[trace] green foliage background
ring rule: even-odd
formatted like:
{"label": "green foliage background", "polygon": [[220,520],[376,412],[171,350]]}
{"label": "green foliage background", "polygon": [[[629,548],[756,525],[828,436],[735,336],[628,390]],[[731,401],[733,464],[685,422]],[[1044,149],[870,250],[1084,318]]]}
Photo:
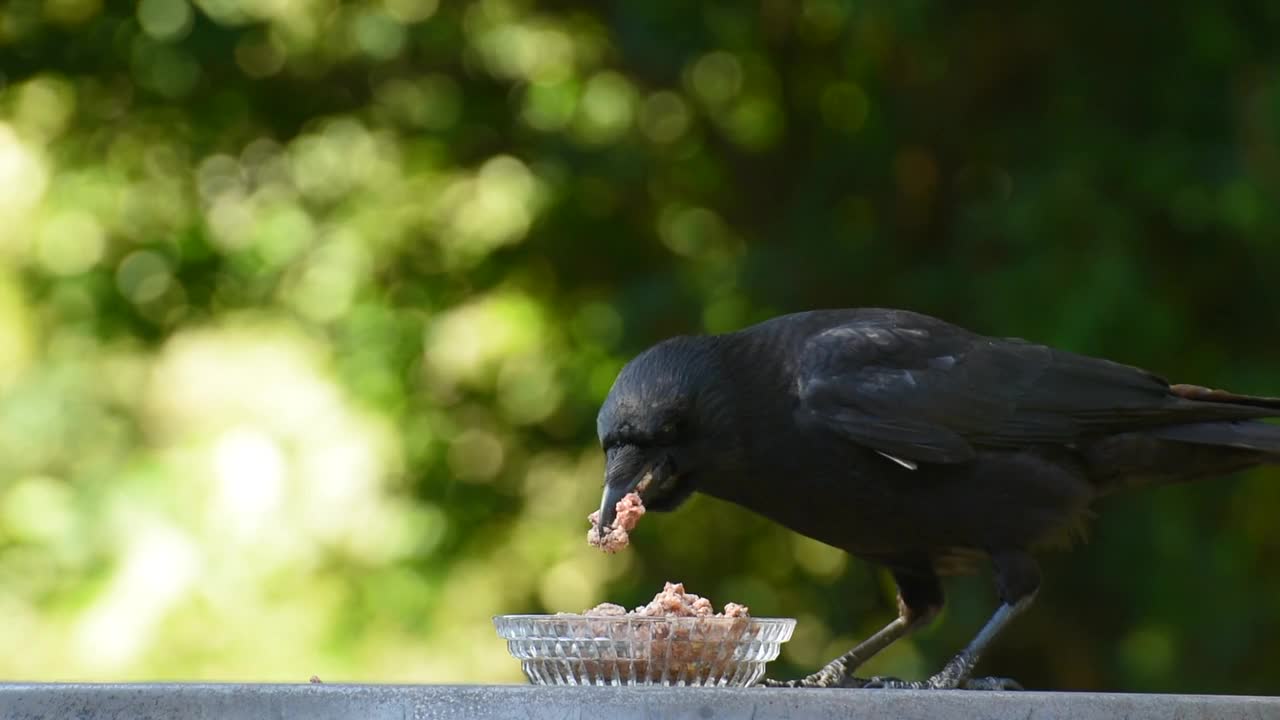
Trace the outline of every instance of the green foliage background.
{"label": "green foliage background", "polygon": [[[583,542],[602,476],[593,413],[623,361],[668,334],[728,330],[777,313],[824,306],[901,305],[992,333],[1022,336],[1145,366],[1179,380],[1280,395],[1280,47],[1277,3],[881,3],[823,0],[682,3],[501,0],[10,0],[0,6],[0,645],[0,677],[19,679],[307,679],[427,682],[519,680],[488,620],[495,613],[577,610],[606,599],[638,604],[671,578],[703,594],[802,621],[776,673],[805,673],[892,617],[892,588],[879,572],[706,498],[641,524],[633,550],[605,559]],[[1280,660],[1280,479],[1274,471],[1119,498],[1104,505],[1089,545],[1045,558],[1047,581],[1037,605],[982,666],[1046,688],[1274,692]],[[980,625],[994,600],[985,577],[952,582],[950,607],[937,626],[879,658],[868,671],[917,677],[932,671]]]}

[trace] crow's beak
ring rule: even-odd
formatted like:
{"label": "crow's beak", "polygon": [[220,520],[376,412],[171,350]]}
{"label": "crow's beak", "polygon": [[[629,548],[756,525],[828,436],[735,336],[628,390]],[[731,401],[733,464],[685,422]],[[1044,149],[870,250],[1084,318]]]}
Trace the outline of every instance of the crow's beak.
{"label": "crow's beak", "polygon": [[616,515],[616,505],[623,497],[632,492],[638,492],[643,499],[645,491],[661,482],[670,471],[668,463],[660,461],[648,462],[639,449],[632,446],[622,446],[608,451],[604,487],[599,515],[601,532],[605,532],[611,527]]}

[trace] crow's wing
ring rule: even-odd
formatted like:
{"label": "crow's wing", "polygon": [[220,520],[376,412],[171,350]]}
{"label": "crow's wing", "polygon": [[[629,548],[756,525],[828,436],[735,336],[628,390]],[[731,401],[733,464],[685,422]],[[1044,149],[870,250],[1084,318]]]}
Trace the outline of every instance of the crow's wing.
{"label": "crow's wing", "polygon": [[955,463],[973,459],[976,446],[1008,447],[1072,443],[1084,434],[1118,432],[1174,423],[1264,416],[1276,411],[1190,400],[1174,395],[1166,381],[1141,369],[1014,339],[990,339],[923,315],[899,315],[847,322],[818,332],[807,340],[797,365],[797,386],[802,414],[866,447],[912,462]]}

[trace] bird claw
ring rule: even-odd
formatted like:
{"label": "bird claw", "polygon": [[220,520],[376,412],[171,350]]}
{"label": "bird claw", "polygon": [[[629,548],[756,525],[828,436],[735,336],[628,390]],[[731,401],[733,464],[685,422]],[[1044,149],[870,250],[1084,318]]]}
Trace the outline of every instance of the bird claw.
{"label": "bird claw", "polygon": [[869,680],[852,676],[832,677],[815,674],[805,678],[789,680],[777,680],[769,678],[764,678],[759,682],[759,686],[775,688],[833,688],[856,689],[863,688]]}
{"label": "bird claw", "polygon": [[966,690],[983,691],[1021,691],[1026,690],[1021,684],[1010,678],[996,677],[973,678],[965,682],[962,687]]}
{"label": "bird claw", "polygon": [[862,687],[866,689],[931,689],[932,687],[928,681],[907,681],[892,677],[880,676],[872,676]]}
{"label": "bird claw", "polygon": [[[865,689],[904,689],[919,690],[942,689],[954,689],[958,686],[941,676],[935,676],[926,681],[905,681],[897,678],[876,676],[865,681],[861,687]],[[993,677],[986,677],[966,680],[959,684],[960,689],[979,691],[1019,691],[1025,689],[1020,684],[1009,678]]]}
{"label": "bird claw", "polygon": [[758,684],[765,687],[802,688],[834,688],[857,689],[865,687],[869,680],[844,674],[838,671],[836,667],[830,666],[803,678],[783,681],[770,678],[763,678]]}
{"label": "bird claw", "polygon": [[[874,676],[870,678],[862,678],[851,676],[836,676],[819,672],[804,678],[784,681],[767,678],[762,679],[758,684],[763,687],[802,688],[888,689],[930,690],[935,689],[955,689],[957,685],[938,675],[926,681],[906,681],[898,678],[885,676]],[[975,691],[1021,691],[1025,689],[1021,684],[1010,678],[996,677],[984,677],[965,680],[958,685],[960,689]]]}
{"label": "bird claw", "polygon": [[758,684],[765,687],[807,688],[860,688],[864,686],[867,680],[846,674],[844,659],[836,659],[816,672],[804,678],[784,681],[764,678]]}

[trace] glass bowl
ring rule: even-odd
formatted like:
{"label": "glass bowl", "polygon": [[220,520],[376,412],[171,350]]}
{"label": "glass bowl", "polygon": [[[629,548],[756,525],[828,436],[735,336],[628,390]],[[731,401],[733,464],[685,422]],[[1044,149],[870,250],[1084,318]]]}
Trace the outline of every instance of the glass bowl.
{"label": "glass bowl", "polygon": [[506,615],[493,617],[499,635],[507,641],[510,654],[521,662],[525,675],[535,685],[641,685],[745,687],[757,682],[764,674],[766,664],[778,656],[781,644],[790,639],[796,622],[792,618],[669,617],[558,615]]}

